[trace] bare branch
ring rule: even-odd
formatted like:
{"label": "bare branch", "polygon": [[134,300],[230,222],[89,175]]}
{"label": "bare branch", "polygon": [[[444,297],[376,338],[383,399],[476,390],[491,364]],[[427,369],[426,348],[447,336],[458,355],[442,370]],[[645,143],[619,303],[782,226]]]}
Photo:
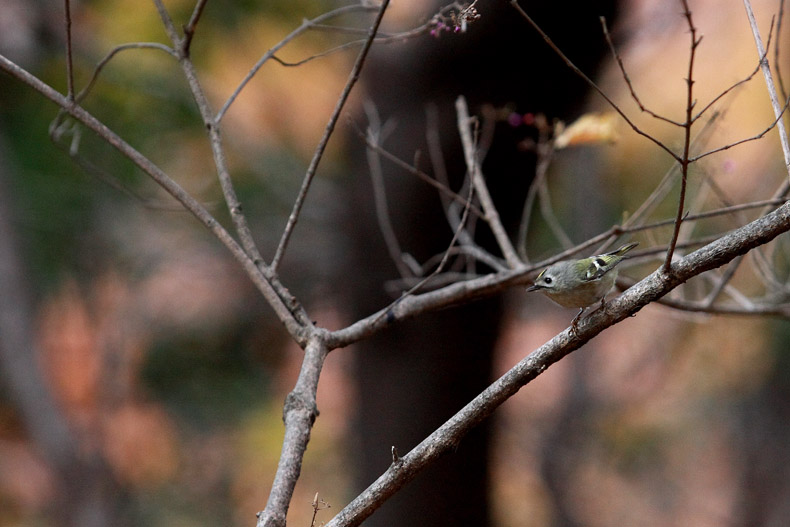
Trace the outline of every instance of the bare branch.
{"label": "bare branch", "polygon": [[617,63],[632,97],[642,112],[644,112],[654,118],[679,127],[683,127],[683,123],[678,122],[656,113],[646,107],[636,93],[630,78],[626,70],[622,59],[615,47],[608,29],[605,17],[599,17],[604,35],[611,52]]}
{"label": "bare branch", "polygon": [[207,3],[207,0],[197,0],[194,10],[188,22],[183,27],[184,38],[181,43],[181,53],[185,56],[189,56],[191,43],[199,20]]}
{"label": "bare branch", "polygon": [[694,120],[692,114],[696,102],[693,97],[693,84],[694,62],[697,48],[703,37],[697,38],[692,16],[687,0],[681,0],[690,35],[690,42],[688,71],[686,80],[687,86],[686,118],[684,124],[684,137],[683,154],[679,159],[681,174],[681,185],[675,222],[672,236],[670,240],[663,267],[664,271],[669,273],[674,252],[679,236],[685,210],[685,203],[691,142],[691,131]]}
{"label": "bare branch", "polygon": [[456,101],[456,109],[458,121],[458,127],[461,137],[467,169],[469,173],[485,214],[484,218],[490,227],[505,258],[511,268],[521,267],[521,263],[500,220],[499,215],[487,188],[477,157],[476,149],[470,128],[472,120],[469,115],[465,99],[460,95]]}
{"label": "bare branch", "polygon": [[760,70],[761,65],[765,57],[763,56],[758,62],[758,64],[752,72],[746,77],[736,82],[721,92],[706,105],[693,117],[693,121],[697,121],[702,115],[720,100],[738,87],[752,80],[753,78]]}
{"label": "bare branch", "polygon": [[72,24],[70,0],[64,0],[65,16],[66,53],[67,93],[67,98],[70,100],[74,100],[74,94],[73,58],[72,35]]}
{"label": "bare branch", "polygon": [[[436,276],[443,272],[449,258],[453,252],[452,250],[456,243],[461,233],[464,230],[469,213],[469,206],[465,206],[461,219],[458,226],[454,232],[451,240],[448,245],[448,248],[444,251],[438,264],[433,271],[419,282],[410,288],[404,295],[413,295]],[[474,194],[474,186],[469,184],[469,192],[467,204],[471,204]]]}
{"label": "bare branch", "polygon": [[436,459],[453,450],[465,435],[520,389],[556,362],[581,346],[608,327],[635,314],[644,306],[661,298],[673,289],[692,277],[721,266],[754,248],[771,240],[790,229],[790,204],[785,204],[774,212],[726,235],[673,263],[670,274],[660,268],[608,303],[606,309],[600,309],[581,321],[576,330],[567,329],[533,352],[496,381],[412,450],[389,467],[380,477],[343,509],[328,523],[327,527],[357,527],[390,497]]}
{"label": "bare branch", "polygon": [[407,291],[403,292],[399,298],[390,304],[387,308],[380,310],[377,319],[372,320],[371,324],[376,324],[382,319],[389,319],[394,308],[405,299],[410,297],[420,290],[429,282],[442,273],[456,243],[460,235],[464,230],[469,212],[469,205],[473,199],[475,187],[469,184],[469,193],[467,201],[467,205],[464,209],[462,217],[447,248],[442,255],[438,264],[434,270],[429,274],[410,287]]}
{"label": "bare branch", "polygon": [[[236,230],[244,250],[269,278],[273,279],[273,272],[264,265],[262,257],[256,245],[233,184],[227,164],[221,138],[220,128],[218,124],[214,122],[212,109],[198,78],[194,65],[187,54],[183,39],[178,36],[174,25],[161,0],[154,0],[166,30],[172,41],[174,49],[179,50],[178,59],[200,113],[208,135],[214,161],[221,189]],[[286,296],[289,303],[296,303],[285,288],[280,288],[280,294]]]}
{"label": "bare branch", "polygon": [[[721,152],[742,144],[760,139],[780,124],[782,116],[790,104],[790,97],[789,97],[782,108],[780,113],[769,126],[759,133],[753,136],[730,143],[713,149],[698,155],[689,158],[689,163],[695,162],[703,158],[716,153]],[[780,192],[776,194],[781,196],[785,192]]]}
{"label": "bare branch", "polygon": [[785,4],[784,0],[779,0],[779,10],[777,18],[777,27],[776,31],[777,35],[776,43],[774,46],[774,66],[776,70],[780,92],[782,99],[788,99],[788,94],[785,87],[782,75],[781,76],[779,54],[781,46],[782,24],[784,16],[784,6]]}
{"label": "bare branch", "polygon": [[743,255],[733,260],[732,265],[729,265],[713,289],[701,304],[711,308],[719,296],[724,290],[740,266],[740,262],[743,258]]}
{"label": "bare branch", "polygon": [[538,126],[538,132],[539,136],[535,149],[537,161],[534,177],[529,187],[523,208],[519,227],[517,243],[518,253],[524,262],[529,263],[526,247],[533,208],[536,199],[540,199],[542,212],[544,217],[563,247],[567,250],[571,245],[570,240],[561,228],[553,212],[548,194],[546,177],[555,151],[553,141],[549,136],[548,126]]}
{"label": "bare branch", "polygon": [[242,266],[247,274],[272,307],[293,338],[300,343],[305,343],[304,327],[305,321],[310,325],[309,319],[299,306],[290,305],[282,299],[270,281],[264,276],[243,249],[203,206],[155,164],[113,132],[91,114],[74,102],[69,100],[45,83],[0,54],[0,69],[23,82],[69,113],[74,118],[96,134],[130,160],[179,202],[205,226],[231,253]]}
{"label": "bare branch", "polygon": [[320,335],[310,339],[305,349],[305,356],[300,373],[295,386],[286,398],[283,413],[285,432],[281,454],[270,494],[265,509],[258,513],[257,527],[286,527],[286,516],[301,469],[303,459],[310,437],[313,425],[318,415],[316,396],[319,378],[326,356],[329,350]]}
{"label": "bare branch", "polygon": [[271,269],[276,272],[286,249],[305,200],[309,189],[329,140],[334,130],[335,125],[352,89],[359,78],[361,70],[385,12],[389,4],[389,0],[383,0],[380,7],[375,20],[370,29],[368,37],[356,60],[345,86],[337,102],[334,110],[328,122],[323,135],[317,146],[307,170],[302,184],[271,264]]}
{"label": "bare branch", "polygon": [[758,54],[761,58],[760,64],[765,80],[774,114],[777,119],[776,125],[779,131],[780,141],[785,162],[785,166],[787,174],[790,179],[790,143],[784,123],[780,120],[784,111],[778,97],[770,66],[765,58],[766,52],[759,31],[750,0],[743,0],[744,5],[755,42]]}
{"label": "bare branch", "polygon": [[581,78],[605,100],[625,121],[632,129],[636,133],[646,138],[655,144],[679,162],[681,158],[667,146],[656,138],[640,129],[610,97],[591,79],[574,64],[556,45],[542,29],[521,7],[516,0],[510,0],[511,4],[516,10],[540,35],[546,43],[565,63],[569,68]]}
{"label": "bare branch", "polygon": [[[758,316],[770,316],[785,319],[790,319],[790,304],[786,303],[758,302],[750,302],[745,305],[708,305],[708,298],[697,301],[685,300],[671,297],[667,295],[656,300],[657,303],[677,310],[712,315],[729,315],[753,317]],[[636,282],[630,279],[617,277],[618,286],[625,288],[633,286]],[[735,263],[743,259],[744,254],[732,260],[728,265],[727,270],[732,269]]]}
{"label": "bare branch", "polygon": [[[763,200],[737,205],[733,205],[700,213],[686,215],[683,220],[686,222],[713,217],[729,214],[740,211],[769,206],[781,205],[788,200],[782,198]],[[620,228],[623,232],[630,233],[653,229],[664,226],[672,225],[675,221],[674,218],[632,227],[628,227],[624,226]]]}
{"label": "bare branch", "polygon": [[362,12],[375,11],[379,7],[362,4],[351,4],[353,5],[343,6],[334,10],[324,13],[310,20],[304,20],[302,24],[264,54],[256,63],[229,97],[219,111],[214,119],[216,123],[220,122],[230,107],[244,88],[257,73],[264,63],[274,56],[274,54],[286,45],[316,24],[341,15],[362,11]]}
{"label": "bare branch", "polygon": [[81,102],[89,94],[103,69],[115,55],[123,51],[134,49],[153,49],[162,51],[177,59],[177,53],[171,48],[163,44],[154,42],[135,42],[118,45],[114,47],[96,66],[92,75],[87,84],[75,97],[75,102]]}
{"label": "bare branch", "polygon": [[[363,132],[355,127],[356,132],[365,143],[366,147],[400,168],[415,176],[432,187],[439,191],[441,197],[448,198],[459,205],[464,206],[466,200],[457,193],[450,189],[446,182],[435,179],[421,170],[410,164],[402,160],[373,141]],[[471,212],[476,216],[482,218],[485,213],[473,204],[470,207]]]}
{"label": "bare branch", "polygon": [[568,235],[564,230],[554,211],[547,181],[545,176],[552,156],[550,154],[543,157],[536,170],[542,170],[544,173],[540,184],[536,186],[538,195],[539,207],[542,217],[557,240],[564,249],[571,248],[574,244]]}
{"label": "bare branch", "polygon": [[[391,259],[395,265],[402,278],[414,276],[409,267],[404,261],[402,251],[390,219],[390,214],[387,202],[386,191],[380,157],[377,151],[370,147],[366,151],[373,191],[374,204],[378,223]],[[378,145],[381,139],[381,128],[378,113],[372,103],[366,103],[364,107],[370,124],[366,136],[368,144]]]}
{"label": "bare branch", "polygon": [[[366,42],[365,38],[347,42],[321,52],[293,62],[284,60],[274,54],[270,58],[285,67],[297,67],[317,59],[331,55],[341,51],[362,45]],[[410,30],[395,34],[383,36],[377,36],[374,40],[374,44],[384,44],[394,42],[400,42],[428,33],[431,29],[431,23],[429,22]],[[367,33],[367,30],[351,28],[340,28],[333,26],[319,26],[313,25],[309,29],[326,29],[331,28],[339,31]]]}

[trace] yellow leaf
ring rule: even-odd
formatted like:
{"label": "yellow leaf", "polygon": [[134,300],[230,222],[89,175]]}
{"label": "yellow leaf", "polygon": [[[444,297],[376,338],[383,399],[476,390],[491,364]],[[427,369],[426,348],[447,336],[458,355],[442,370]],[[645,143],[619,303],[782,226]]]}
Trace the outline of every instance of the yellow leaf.
{"label": "yellow leaf", "polygon": [[605,113],[589,113],[582,116],[558,134],[555,140],[554,148],[559,149],[575,145],[597,143],[614,143],[617,139],[616,124],[617,114],[613,112]]}

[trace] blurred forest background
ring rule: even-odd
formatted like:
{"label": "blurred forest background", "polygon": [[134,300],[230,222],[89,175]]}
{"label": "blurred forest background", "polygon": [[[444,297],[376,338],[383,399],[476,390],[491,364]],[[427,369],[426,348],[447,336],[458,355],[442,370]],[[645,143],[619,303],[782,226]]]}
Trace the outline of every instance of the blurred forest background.
{"label": "blurred forest background", "polygon": [[[69,158],[70,136],[55,144],[47,135],[58,110],[31,89],[0,74],[0,294],[0,318],[18,321],[0,335],[0,526],[55,525],[53,513],[74,495],[63,495],[52,455],[65,422],[73,433],[78,451],[119,525],[178,526],[250,525],[266,501],[282,442],[282,404],[298,373],[302,352],[287,336],[251,283],[218,243],[113,149],[86,132],[78,138],[82,164]],[[790,324],[785,320],[691,314],[652,305],[604,333],[530,384],[496,413],[486,454],[490,524],[505,527],[557,526],[782,525],[790,513]],[[247,216],[262,248],[275,246],[306,167],[348,73],[355,52],[347,50],[292,68],[269,62],[231,108],[222,124],[231,171]],[[83,105],[174,177],[224,221],[227,217],[200,118],[177,64],[164,53],[151,49],[124,51],[111,61]],[[351,182],[368,174],[349,173],[361,145],[352,125],[342,122],[323,163],[282,273],[283,280],[319,323],[333,329],[349,323],[354,310],[337,291],[371,270],[346,267],[350,243],[341,226]],[[653,147],[621,125],[615,144],[574,147],[558,153],[549,173],[558,216],[577,242],[606,228],[640,204],[672,164]],[[338,5],[327,0],[210,2],[192,45],[192,54],[216,110],[260,56],[302,22]],[[352,349],[330,353],[318,392],[319,412],[288,524],[309,527],[315,492],[332,507],[317,514],[324,522],[358,493],[355,417],[359,404]],[[637,90],[656,110],[678,116],[683,106],[688,48],[687,28],[675,2],[643,0],[622,4],[615,35]],[[0,52],[65,93],[63,6],[59,2],[0,0]],[[740,2],[692,1],[696,24],[705,36],[698,55],[697,95],[706,101],[756,68],[757,55]],[[73,2],[74,68],[79,89],[111,47],[124,42],[166,41],[154,5],[134,0]],[[713,178],[733,203],[762,199],[786,177],[774,134],[711,158],[696,169]],[[495,377],[568,325],[573,313],[515,290],[507,295],[490,374]],[[758,133],[773,120],[762,79],[758,77],[727,99],[708,142],[718,144]],[[296,62],[349,40],[342,32],[312,31],[285,47],[280,58]],[[474,36],[474,24],[467,35],[426,33],[409,42],[389,44],[378,59],[444,46],[446,51]],[[385,31],[420,25],[435,12],[421,1],[392,2]],[[605,57],[597,78],[611,96],[629,110],[635,109],[614,61]],[[18,395],[18,384],[31,389],[30,398],[52,398],[51,412],[32,424]],[[607,111],[600,99],[579,94],[557,118],[571,122],[586,110]],[[534,77],[529,50],[510,46],[502,61]],[[542,256],[558,250],[548,233],[533,229],[530,246]],[[671,145],[680,141],[676,131],[639,118],[639,123]],[[780,2],[754,1],[764,33]],[[189,0],[167,1],[173,19],[186,21],[195,3]],[[489,101],[497,111],[546,113],[540,106],[512,107],[505,101]],[[353,97],[355,121],[374,81],[369,78]],[[779,65],[790,73],[789,50],[783,48]],[[590,17],[591,34],[600,32],[596,17]],[[488,1],[477,6],[485,21]],[[461,452],[450,463],[465,463]],[[671,202],[660,212],[672,215]]]}

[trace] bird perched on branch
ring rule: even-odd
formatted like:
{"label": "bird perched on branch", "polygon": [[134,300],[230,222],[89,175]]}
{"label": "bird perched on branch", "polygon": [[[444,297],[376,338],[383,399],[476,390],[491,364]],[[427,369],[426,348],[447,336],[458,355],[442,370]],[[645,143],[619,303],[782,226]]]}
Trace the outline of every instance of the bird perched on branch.
{"label": "bird perched on branch", "polygon": [[613,289],[618,272],[617,266],[624,260],[625,254],[639,244],[634,242],[622,246],[611,252],[576,260],[561,261],[551,265],[542,271],[535,280],[534,285],[527,288],[527,292],[540,291],[556,303],[564,307],[574,307],[581,309],[571,323],[574,329],[586,308],[600,301],[603,308],[606,295]]}

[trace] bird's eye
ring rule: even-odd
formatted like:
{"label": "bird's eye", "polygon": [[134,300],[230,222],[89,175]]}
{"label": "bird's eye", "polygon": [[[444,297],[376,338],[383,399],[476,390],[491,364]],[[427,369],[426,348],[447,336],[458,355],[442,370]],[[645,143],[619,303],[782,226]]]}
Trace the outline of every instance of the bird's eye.
{"label": "bird's eye", "polygon": [[553,280],[552,279],[551,277],[544,277],[544,282],[547,284],[551,284]]}

